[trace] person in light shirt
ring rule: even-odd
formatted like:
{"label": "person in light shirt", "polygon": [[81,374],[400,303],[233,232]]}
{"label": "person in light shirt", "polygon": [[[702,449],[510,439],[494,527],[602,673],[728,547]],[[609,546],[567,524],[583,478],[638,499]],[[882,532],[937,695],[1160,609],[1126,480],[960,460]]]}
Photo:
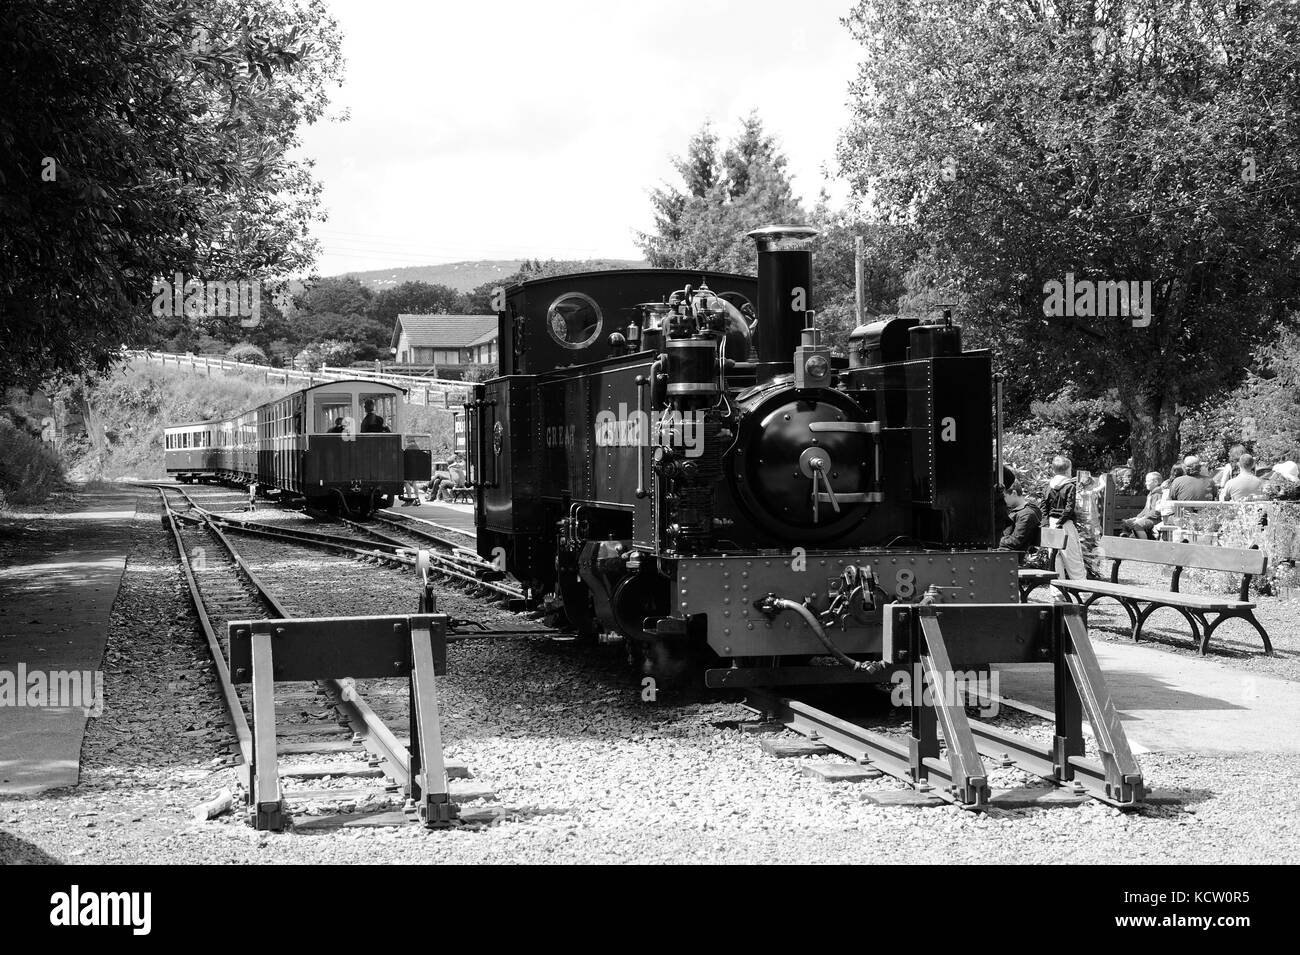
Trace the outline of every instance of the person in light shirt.
{"label": "person in light shirt", "polygon": [[1237,458],[1238,474],[1226,482],[1220,495],[1221,501],[1248,501],[1261,500],[1266,497],[1265,484],[1255,473],[1255,462],[1253,456],[1248,453],[1243,453]]}

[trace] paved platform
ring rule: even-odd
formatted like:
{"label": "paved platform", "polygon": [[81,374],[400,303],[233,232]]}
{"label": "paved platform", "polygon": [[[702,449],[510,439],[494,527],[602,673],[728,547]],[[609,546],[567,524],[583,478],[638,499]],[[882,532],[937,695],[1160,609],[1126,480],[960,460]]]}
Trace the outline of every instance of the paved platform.
{"label": "paved platform", "polygon": [[[99,671],[107,639],[110,612],[120,587],[130,546],[137,492],[129,488],[111,488],[84,492],[80,509],[66,513],[21,514],[4,519],[8,558],[0,567],[0,682],[8,678],[10,694],[16,693],[19,675],[47,674]],[[0,794],[30,793],[76,785],[87,714],[81,706],[0,705]],[[83,699],[93,699],[93,679]],[[4,686],[0,684],[0,703],[4,703]]]}
{"label": "paved platform", "polygon": [[[1179,752],[1224,755],[1246,753],[1300,753],[1300,682],[1247,673],[1210,659],[1182,655],[1136,645],[1126,645],[1095,640],[1093,644],[1113,701],[1136,752]],[[1050,711],[1053,695],[1051,667],[1034,665],[995,666],[1001,678],[997,691],[1003,697]]]}
{"label": "paved platform", "polygon": [[387,511],[398,516],[413,517],[461,530],[472,535],[475,533],[474,512],[472,505],[437,503],[424,503],[413,507],[396,504]]}

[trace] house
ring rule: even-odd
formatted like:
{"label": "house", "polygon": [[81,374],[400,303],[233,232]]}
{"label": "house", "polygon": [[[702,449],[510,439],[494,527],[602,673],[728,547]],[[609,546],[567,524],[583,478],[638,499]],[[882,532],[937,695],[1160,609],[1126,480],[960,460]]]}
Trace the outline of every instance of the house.
{"label": "house", "polygon": [[433,371],[439,376],[456,378],[471,366],[489,366],[494,369],[498,360],[498,320],[496,315],[398,314],[390,345],[396,363]]}

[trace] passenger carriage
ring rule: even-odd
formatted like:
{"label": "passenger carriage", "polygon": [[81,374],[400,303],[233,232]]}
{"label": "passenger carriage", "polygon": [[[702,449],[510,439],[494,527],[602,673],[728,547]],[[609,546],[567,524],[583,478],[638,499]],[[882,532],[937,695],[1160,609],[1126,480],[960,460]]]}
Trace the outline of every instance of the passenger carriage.
{"label": "passenger carriage", "polygon": [[[232,483],[256,487],[260,494],[272,488],[306,498],[310,505],[360,515],[391,505],[406,480],[429,480],[429,452],[404,448],[405,413],[402,388],[367,380],[330,381],[294,392],[229,419],[166,428],[168,473],[185,480],[210,475]],[[198,471],[200,460],[208,467]]]}
{"label": "passenger carriage", "polygon": [[222,423],[218,421],[208,421],[166,427],[164,431],[164,456],[166,473],[185,484],[216,476],[216,455],[215,436]]}

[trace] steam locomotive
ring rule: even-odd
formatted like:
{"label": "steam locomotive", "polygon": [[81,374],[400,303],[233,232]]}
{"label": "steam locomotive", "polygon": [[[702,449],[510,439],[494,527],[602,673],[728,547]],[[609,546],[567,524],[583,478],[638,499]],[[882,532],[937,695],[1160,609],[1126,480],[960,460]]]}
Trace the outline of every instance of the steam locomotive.
{"label": "steam locomotive", "polygon": [[499,318],[502,375],[477,386],[469,406],[479,554],[500,557],[540,603],[582,635],[620,634],[647,672],[672,679],[704,668],[709,686],[774,685],[868,678],[885,651],[888,603],[1017,604],[1017,555],[996,550],[993,379],[989,352],[963,349],[960,327],[895,317],[860,327],[851,334],[848,358],[833,356],[810,309],[812,228],[771,225],[748,234],[757,243],[758,278],[714,272],[641,269],[579,274],[525,281],[506,290]]}

